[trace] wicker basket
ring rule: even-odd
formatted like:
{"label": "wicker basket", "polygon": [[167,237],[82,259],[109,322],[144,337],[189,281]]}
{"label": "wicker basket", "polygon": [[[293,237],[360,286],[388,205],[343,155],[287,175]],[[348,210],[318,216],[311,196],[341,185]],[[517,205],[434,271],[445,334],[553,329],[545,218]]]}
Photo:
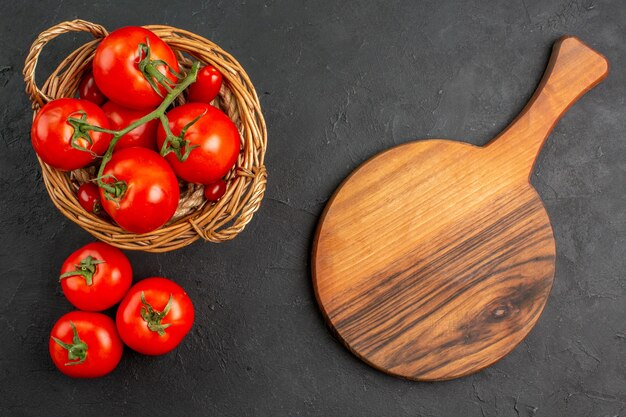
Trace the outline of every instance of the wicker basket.
{"label": "wicker basket", "polygon": [[[241,151],[236,165],[226,177],[228,187],[224,196],[216,203],[208,203],[203,196],[203,186],[181,183],[181,196],[178,208],[172,220],[161,228],[149,233],[137,235],[126,231],[118,226],[85,211],[78,202],[76,192],[80,184],[94,177],[94,168],[63,172],[54,169],[39,159],[45,186],[55,206],[68,218],[79,225],[98,239],[123,249],[163,252],[174,250],[189,244],[200,238],[216,243],[232,239],[243,230],[259,207],[265,191],[266,177],[264,158],[266,147],[266,128],[256,93],[245,71],[233,57],[212,42],[195,34],[169,26],[154,25],[145,27],[154,32],[176,52],[182,68],[188,69],[192,62],[184,53],[203,63],[213,65],[223,74],[224,82],[218,98],[212,103],[222,109],[238,126],[241,139]],[[48,101],[62,97],[74,97],[83,74],[89,68],[99,41],[109,33],[102,26],[82,20],[61,23],[41,33],[32,45],[26,60],[23,73],[28,94],[35,112]],[[35,82],[35,71],[39,55],[44,45],[60,34],[79,31],[90,32],[96,39],[83,45],[67,56],[39,89]],[[176,103],[180,104],[185,101],[181,96]]]}

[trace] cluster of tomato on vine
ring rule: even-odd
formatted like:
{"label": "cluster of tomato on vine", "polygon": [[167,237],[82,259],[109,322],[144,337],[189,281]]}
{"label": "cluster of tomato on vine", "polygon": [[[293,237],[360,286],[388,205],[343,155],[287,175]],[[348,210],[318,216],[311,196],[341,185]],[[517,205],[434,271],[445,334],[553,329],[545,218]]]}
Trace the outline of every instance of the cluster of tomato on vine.
{"label": "cluster of tomato on vine", "polygon": [[[224,76],[212,65],[201,66],[197,60],[188,69],[179,64],[176,53],[154,33],[142,27],[126,27],[114,31],[103,39],[96,49],[91,70],[86,73],[79,87],[79,98],[61,98],[50,101],[41,108],[34,119],[31,134],[33,147],[43,162],[58,170],[69,171],[95,166],[96,174],[92,180],[81,185],[78,191],[79,202],[87,211],[108,216],[122,228],[133,233],[148,233],[166,224],[175,213],[180,197],[179,180],[205,186],[205,197],[210,201],[218,201],[228,188],[224,178],[235,164],[240,154],[241,142],[238,128],[225,113],[210,104],[218,96]],[[187,99],[185,104],[175,106],[175,100],[182,95]]]}

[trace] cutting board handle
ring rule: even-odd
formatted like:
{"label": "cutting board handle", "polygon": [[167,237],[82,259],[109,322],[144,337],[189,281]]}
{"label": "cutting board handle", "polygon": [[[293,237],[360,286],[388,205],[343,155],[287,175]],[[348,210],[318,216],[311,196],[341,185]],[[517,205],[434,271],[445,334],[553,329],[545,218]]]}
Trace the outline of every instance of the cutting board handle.
{"label": "cutting board handle", "polygon": [[498,136],[489,143],[486,148],[494,152],[494,157],[506,159],[511,170],[528,178],[532,172],[533,166],[542,146],[552,129],[564,113],[583,95],[607,77],[609,65],[605,57],[589,47],[576,37],[566,36],[555,42],[549,63],[543,77],[532,98],[515,120]]}

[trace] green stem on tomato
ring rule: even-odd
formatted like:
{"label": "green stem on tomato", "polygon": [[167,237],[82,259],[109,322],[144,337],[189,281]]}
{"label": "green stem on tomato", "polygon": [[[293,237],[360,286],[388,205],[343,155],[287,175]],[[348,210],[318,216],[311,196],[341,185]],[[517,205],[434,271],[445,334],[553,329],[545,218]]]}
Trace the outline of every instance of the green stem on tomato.
{"label": "green stem on tomato", "polygon": [[56,343],[63,348],[68,351],[68,362],[64,365],[67,366],[77,365],[83,363],[87,359],[88,345],[84,341],[80,339],[76,327],[72,321],[70,321],[70,325],[72,329],[73,335],[72,343],[66,343],[55,337],[51,336],[55,343]]}
{"label": "green stem on tomato", "polygon": [[173,296],[171,293],[166,305],[162,311],[155,310],[146,300],[143,290],[141,293],[141,301],[142,305],[140,313],[142,318],[147,324],[147,326],[151,331],[156,332],[160,336],[165,336],[166,332],[165,331],[172,323],[162,324],[162,321],[171,309],[173,301]]}
{"label": "green stem on tomato", "polygon": [[[159,118],[164,130],[166,134],[166,138],[174,137],[175,136],[171,130],[169,125],[169,121],[165,115],[161,115]],[[160,150],[160,154],[164,155],[167,149],[168,145],[168,140],[165,140]],[[178,147],[178,143],[173,143],[172,146],[174,147]]]}
{"label": "green stem on tomato", "polygon": [[93,284],[93,277],[97,270],[97,265],[100,264],[105,263],[105,261],[96,259],[90,255],[80,261],[80,263],[75,265],[75,270],[69,271],[61,275],[60,276],[59,280],[73,276],[81,276],[84,278],[87,285],[90,286]]}
{"label": "green stem on tomato", "polygon": [[[146,78],[150,77],[155,79],[160,86],[164,87],[167,91],[169,95],[174,89],[170,86],[171,81],[168,77],[163,74],[153,65],[145,66],[145,72]],[[156,92],[162,96],[160,91],[157,88]]]}

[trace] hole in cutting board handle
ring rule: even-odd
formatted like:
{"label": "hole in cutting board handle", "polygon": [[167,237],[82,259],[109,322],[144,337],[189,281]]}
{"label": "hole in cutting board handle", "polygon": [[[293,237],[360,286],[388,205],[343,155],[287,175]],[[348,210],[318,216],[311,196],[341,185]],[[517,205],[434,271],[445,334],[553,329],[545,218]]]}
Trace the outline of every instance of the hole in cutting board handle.
{"label": "hole in cutting board handle", "polygon": [[564,36],[555,42],[549,62],[543,77],[530,101],[512,123],[499,135],[485,146],[492,153],[493,157],[506,159],[519,168],[519,174],[528,178],[543,144],[553,128],[562,116],[579,98],[606,78],[609,68],[608,62],[604,56],[591,48],[575,36]]}

